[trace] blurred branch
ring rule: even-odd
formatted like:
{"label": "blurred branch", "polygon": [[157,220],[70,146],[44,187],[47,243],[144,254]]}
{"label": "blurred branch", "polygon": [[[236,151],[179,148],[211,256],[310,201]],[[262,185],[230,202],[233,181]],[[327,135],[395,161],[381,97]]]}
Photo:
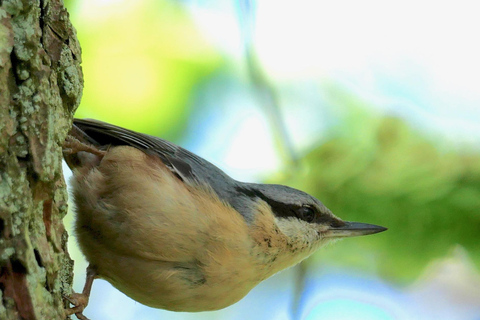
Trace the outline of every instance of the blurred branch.
{"label": "blurred branch", "polygon": [[[260,105],[264,109],[274,134],[275,138],[275,143],[283,158],[288,164],[296,169],[299,169],[299,160],[296,154],[281,113],[278,96],[275,89],[268,80],[258,60],[253,44],[253,40],[255,17],[255,10],[253,1],[247,0],[238,0],[239,16],[243,42],[244,46],[244,52],[247,65],[247,69]],[[306,264],[303,263],[296,267],[297,272],[295,280],[295,288],[294,297],[292,303],[292,319],[297,319],[301,313],[300,306],[300,302],[304,288],[306,271]]]}
{"label": "blurred branch", "polygon": [[302,312],[300,305],[301,300],[305,286],[305,282],[308,266],[304,260],[302,263],[298,264],[295,268],[296,272],[294,281],[295,289],[291,308],[292,316],[292,320],[300,319]]}
{"label": "blurred branch", "polygon": [[238,0],[239,10],[239,17],[244,47],[244,52],[247,65],[247,69],[254,88],[254,90],[260,105],[264,109],[274,134],[275,139],[275,143],[283,158],[288,164],[298,168],[299,163],[298,158],[294,150],[290,137],[281,113],[278,96],[275,89],[269,82],[259,62],[254,49],[253,40],[255,17],[254,1],[246,0]]}

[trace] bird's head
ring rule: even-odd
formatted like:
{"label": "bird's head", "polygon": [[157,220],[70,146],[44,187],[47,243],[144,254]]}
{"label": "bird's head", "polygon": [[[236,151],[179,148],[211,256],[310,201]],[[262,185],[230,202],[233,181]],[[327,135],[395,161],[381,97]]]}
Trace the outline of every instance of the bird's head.
{"label": "bird's head", "polygon": [[255,215],[253,221],[257,242],[267,242],[267,250],[270,246],[270,252],[277,252],[277,256],[283,256],[284,260],[282,268],[295,264],[306,258],[322,245],[332,240],[350,237],[372,234],[387,230],[387,228],[370,224],[344,221],[336,216],[320,201],[314,197],[302,191],[282,185],[264,184],[247,184],[241,191],[256,202]]}

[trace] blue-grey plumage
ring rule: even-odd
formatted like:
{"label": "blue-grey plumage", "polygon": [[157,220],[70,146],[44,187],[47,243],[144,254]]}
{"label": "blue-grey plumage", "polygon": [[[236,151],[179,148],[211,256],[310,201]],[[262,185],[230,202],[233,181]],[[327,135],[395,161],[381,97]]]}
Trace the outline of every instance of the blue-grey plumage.
{"label": "blue-grey plumage", "polygon": [[77,133],[81,137],[88,137],[88,141],[101,149],[113,146],[127,145],[138,149],[148,154],[158,156],[169,169],[186,183],[191,184],[202,184],[207,185],[214,190],[219,197],[233,206],[248,220],[251,218],[249,208],[244,208],[242,204],[235,201],[237,196],[242,196],[237,189],[239,183],[226,174],[220,169],[211,163],[189,151],[166,140],[99,121],[88,119],[74,119],[74,125],[82,131]]}
{"label": "blue-grey plumage", "polygon": [[288,209],[293,204],[299,207],[310,204],[321,212],[329,213],[330,212],[320,201],[306,193],[283,185],[269,185],[248,183],[237,181],[226,174],[220,169],[211,163],[187,150],[161,138],[144,134],[96,120],[86,119],[74,119],[74,125],[81,130],[81,135],[88,138],[88,141],[102,150],[114,146],[127,145],[138,149],[148,154],[158,156],[169,169],[186,183],[191,184],[203,184],[213,189],[220,199],[231,205],[250,223],[252,219],[252,211],[251,204],[256,202],[258,198],[264,200],[272,206],[276,203],[280,207],[287,205],[284,209]]}
{"label": "blue-grey plumage", "polygon": [[79,244],[91,266],[86,288],[83,294],[70,297],[77,307],[67,310],[69,314],[75,313],[80,317],[94,277],[103,277],[130,297],[148,306],[179,311],[199,311],[220,309],[238,301],[260,282],[277,272],[301,261],[331,239],[376,233],[387,229],[374,225],[346,222],[335,216],[322,202],[306,193],[283,185],[245,183],[233,179],[211,163],[192,153],[165,140],[94,120],[75,119],[71,135],[65,146],[65,159],[74,172],[73,192],[77,215],[76,230]]}

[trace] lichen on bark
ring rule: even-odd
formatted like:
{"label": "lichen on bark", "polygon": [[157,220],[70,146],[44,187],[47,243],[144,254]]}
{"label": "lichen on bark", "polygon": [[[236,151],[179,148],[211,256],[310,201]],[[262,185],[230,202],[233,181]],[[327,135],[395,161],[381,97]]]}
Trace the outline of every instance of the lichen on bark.
{"label": "lichen on bark", "polygon": [[0,319],[63,319],[65,304],[63,296],[71,291],[73,261],[68,256],[66,244],[68,237],[61,220],[67,212],[67,195],[62,173],[62,144],[71,125],[73,114],[80,101],[83,85],[83,78],[80,64],[81,50],[67,12],[60,0],[0,0],[0,287]]}

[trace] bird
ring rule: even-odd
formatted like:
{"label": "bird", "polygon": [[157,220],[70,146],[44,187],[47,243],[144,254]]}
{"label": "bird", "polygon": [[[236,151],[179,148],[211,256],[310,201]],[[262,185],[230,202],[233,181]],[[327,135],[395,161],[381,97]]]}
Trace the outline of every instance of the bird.
{"label": "bird", "polygon": [[73,293],[65,298],[74,306],[66,309],[66,315],[76,314],[79,319],[87,319],[83,312],[87,304],[94,279],[100,278],[106,280],[126,295],[147,306],[174,311],[196,312],[222,309],[237,302],[259,283],[280,271],[301,262],[326,243],[342,238],[374,234],[388,229],[370,224],[344,221],[336,216],[320,201],[307,193],[284,185],[241,182],[232,178],[210,162],[183,148],[163,139],[92,119],[74,119],[72,128],[63,146],[64,159],[72,171],[71,185],[76,218],[74,227],[79,246],[88,263],[86,282],[82,293]]}

